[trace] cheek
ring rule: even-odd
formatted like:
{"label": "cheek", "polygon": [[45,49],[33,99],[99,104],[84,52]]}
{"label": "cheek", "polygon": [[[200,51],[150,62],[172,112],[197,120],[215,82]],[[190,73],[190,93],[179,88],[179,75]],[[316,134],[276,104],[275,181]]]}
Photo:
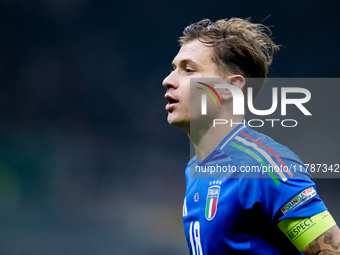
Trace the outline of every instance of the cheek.
{"label": "cheek", "polygon": [[202,94],[200,90],[195,87],[192,90],[191,88],[190,99],[190,115],[192,116],[196,116],[201,115],[202,101]]}

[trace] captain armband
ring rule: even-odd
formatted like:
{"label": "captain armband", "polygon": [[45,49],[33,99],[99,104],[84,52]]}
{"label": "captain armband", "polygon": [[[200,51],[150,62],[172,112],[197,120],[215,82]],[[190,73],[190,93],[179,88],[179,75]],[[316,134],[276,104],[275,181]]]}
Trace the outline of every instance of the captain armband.
{"label": "captain armband", "polygon": [[320,213],[310,217],[304,218],[295,218],[285,219],[279,222],[278,226],[280,229],[287,237],[298,250],[301,251],[308,245],[318,237],[332,227],[336,225],[334,220],[330,213],[327,210]]}

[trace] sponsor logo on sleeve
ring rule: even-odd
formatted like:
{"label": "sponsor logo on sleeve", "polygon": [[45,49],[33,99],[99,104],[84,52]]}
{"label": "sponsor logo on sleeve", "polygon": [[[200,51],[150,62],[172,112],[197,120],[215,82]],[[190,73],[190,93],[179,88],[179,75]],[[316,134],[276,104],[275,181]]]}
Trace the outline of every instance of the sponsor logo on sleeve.
{"label": "sponsor logo on sleeve", "polygon": [[306,202],[317,194],[314,188],[312,187],[310,187],[304,190],[300,193],[295,196],[282,207],[281,210],[282,213],[285,214],[294,208]]}

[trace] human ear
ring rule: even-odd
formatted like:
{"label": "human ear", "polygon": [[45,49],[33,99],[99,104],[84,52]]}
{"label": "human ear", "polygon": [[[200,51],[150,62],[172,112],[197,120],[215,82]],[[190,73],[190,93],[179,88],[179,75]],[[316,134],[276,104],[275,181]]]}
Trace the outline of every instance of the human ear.
{"label": "human ear", "polygon": [[[227,78],[228,84],[235,86],[241,90],[244,88],[245,84],[245,78],[241,75],[232,75]],[[233,95],[231,91],[227,88],[225,88],[224,90],[223,88],[222,99],[227,100],[233,97]]]}

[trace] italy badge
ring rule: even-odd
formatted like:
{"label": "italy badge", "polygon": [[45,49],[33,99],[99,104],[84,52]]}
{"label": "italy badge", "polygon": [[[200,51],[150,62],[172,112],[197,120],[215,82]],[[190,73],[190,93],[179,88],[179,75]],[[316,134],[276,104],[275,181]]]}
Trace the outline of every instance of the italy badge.
{"label": "italy badge", "polygon": [[207,195],[206,206],[205,211],[205,215],[207,220],[212,220],[216,214],[217,210],[218,197],[219,197],[220,190],[220,186],[218,186],[214,185],[214,186],[209,187]]}

